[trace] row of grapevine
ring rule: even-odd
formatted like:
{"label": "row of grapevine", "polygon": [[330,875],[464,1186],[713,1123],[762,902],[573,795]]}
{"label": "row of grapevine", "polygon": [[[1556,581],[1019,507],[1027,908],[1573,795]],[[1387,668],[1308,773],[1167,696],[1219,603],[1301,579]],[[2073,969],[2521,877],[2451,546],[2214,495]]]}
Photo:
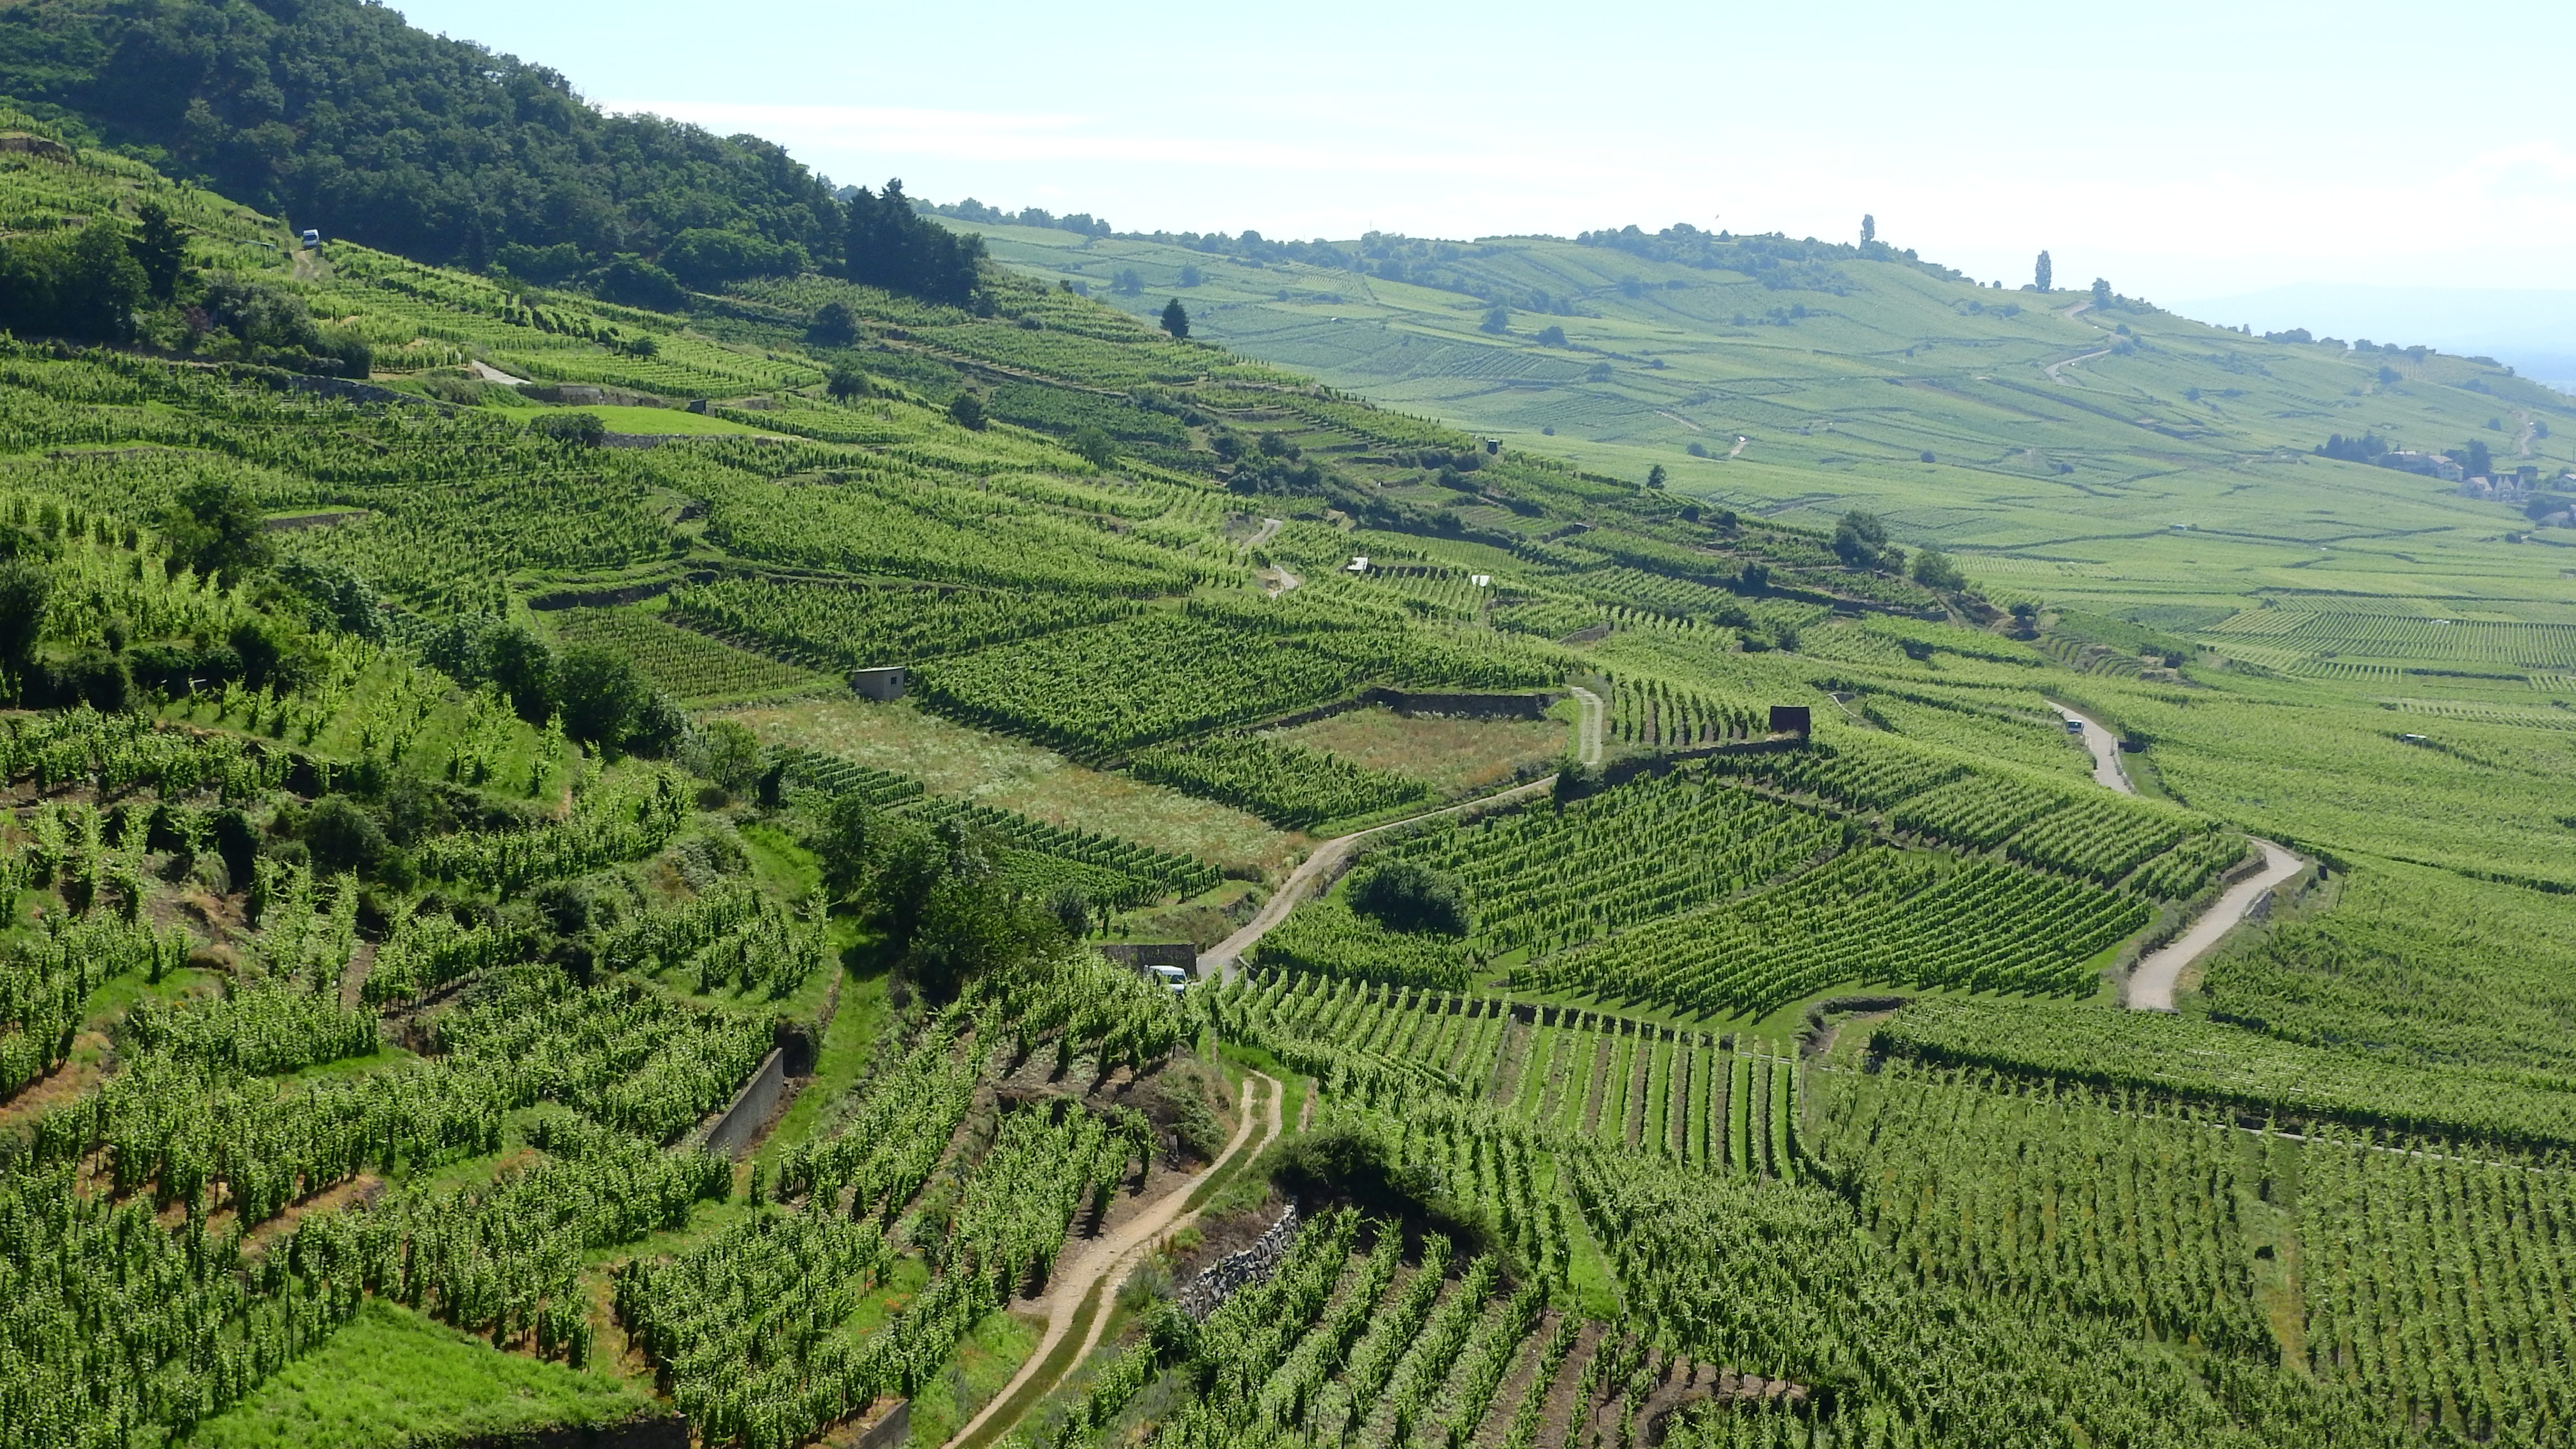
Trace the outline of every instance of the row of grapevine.
{"label": "row of grapevine", "polygon": [[1666,1004],[1710,1015],[1763,1014],[1820,989],[1847,982],[1899,983],[2063,995],[2090,990],[2098,973],[2097,955],[2147,922],[2147,906],[2135,898],[1989,861],[1968,861],[1948,870],[1936,859],[1875,846],[1846,856],[1786,886],[1699,913],[1660,920],[1591,947],[1519,969],[1514,981],[1550,989],[1576,989]]}
{"label": "row of grapevine", "polygon": [[1463,825],[1437,821],[1392,846],[1396,853],[1453,874],[1465,888],[1473,913],[1473,945],[1488,957],[1524,948],[1538,954],[1751,888],[1848,842],[1849,832],[1838,822],[1733,787],[1705,771],[1686,769],[1658,778],[1644,778],[1552,811],[1529,809]]}
{"label": "row of grapevine", "polygon": [[744,880],[723,883],[681,906],[644,914],[614,929],[600,947],[601,962],[619,970],[674,974],[696,993],[724,990],[773,999],[790,995],[830,961],[831,952],[821,927]]}
{"label": "row of grapevine", "polygon": [[285,763],[237,736],[199,732],[157,724],[140,714],[102,714],[85,705],[50,715],[13,717],[0,722],[0,781],[30,780],[38,794],[78,785],[109,799],[148,788],[164,799],[179,799],[207,790],[235,800],[278,785]]}
{"label": "row of grapevine", "polygon": [[1287,829],[1310,828],[1329,821],[1347,820],[1431,799],[1431,788],[1408,777],[1359,765],[1338,755],[1258,734],[1229,734],[1139,751],[1129,762],[1134,776],[1248,811]]}
{"label": "row of grapevine", "polygon": [[740,700],[787,691],[822,688],[831,682],[803,669],[734,647],[709,636],[633,609],[567,609],[551,616],[552,632],[565,645],[610,649],[631,661],[654,687],[676,701],[697,704]]}
{"label": "row of grapevine", "polygon": [[1611,680],[1607,734],[1619,742],[1667,748],[1688,747],[1759,736],[1767,730],[1767,712],[1753,703],[1720,697],[1701,689],[1655,677],[1622,675]]}
{"label": "row of grapevine", "polygon": [[858,587],[780,579],[727,578],[683,587],[670,595],[670,613],[690,624],[818,669],[846,670],[918,662],[1067,628],[1110,621],[1134,612],[1139,606],[1127,600],[1073,594],[914,587]]}
{"label": "row of grapevine", "polygon": [[1875,1074],[1823,1073],[1817,1151],[1837,1180],[1849,1185],[1865,1226],[1917,1269],[2007,1300],[2039,1297],[2061,1308],[2134,1320],[2160,1336],[2187,1337],[2230,1353],[2261,1354],[2275,1346],[2252,1294],[2253,1247],[2238,1204],[2254,1195],[2225,1114],[2140,1101],[2128,1094],[2063,1093],[1982,1073],[1906,1067],[1900,1061]]}

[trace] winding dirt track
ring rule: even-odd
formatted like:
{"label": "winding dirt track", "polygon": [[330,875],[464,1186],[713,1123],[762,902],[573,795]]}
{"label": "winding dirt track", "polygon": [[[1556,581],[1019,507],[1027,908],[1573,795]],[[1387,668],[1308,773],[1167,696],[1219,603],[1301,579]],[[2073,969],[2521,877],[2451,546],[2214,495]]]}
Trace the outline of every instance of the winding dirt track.
{"label": "winding dirt track", "polygon": [[[2261,872],[2229,888],[2216,903],[2177,938],[2142,958],[2133,968],[2124,991],[2124,1005],[2135,1010],[2174,1011],[2177,985],[2181,972],[2211,950],[2275,888],[2298,875],[2308,862],[2279,844],[2254,838],[2266,861]],[[2121,765],[2117,737],[2097,721],[2055,701],[2047,701],[2063,718],[2084,724],[2084,741],[2095,758],[2094,779],[2106,787],[2131,795],[2137,793]]]}
{"label": "winding dirt track", "polygon": [[[1188,1205],[1193,1194],[1244,1151],[1258,1121],[1263,1133],[1252,1153],[1265,1150],[1283,1131],[1283,1085],[1266,1074],[1254,1072],[1244,1082],[1240,1125],[1226,1149],[1206,1171],[1175,1185],[1116,1232],[1091,1242],[1069,1268],[1060,1268],[1031,1306],[1045,1311],[1045,1333],[1017,1374],[948,1442],[951,1449],[996,1438],[1014,1421],[1042,1398],[1066,1372],[1084,1362],[1098,1345],[1110,1314],[1109,1301],[1130,1271],[1165,1237],[1195,1222],[1199,1214]],[[1070,1333],[1086,1305],[1091,1308],[1084,1337],[1076,1353],[1049,1371],[1049,1359]],[[1266,1086],[1266,1109],[1256,1116],[1255,1081]]]}
{"label": "winding dirt track", "polygon": [[[1246,925],[1197,959],[1197,975],[1233,978],[1243,955],[1287,917],[1314,880],[1325,878],[1366,838],[1422,821],[1484,805],[1514,800],[1552,790],[1556,777],[1552,775],[1496,794],[1445,806],[1322,842],[1299,864]],[[1582,687],[1570,687],[1583,710],[1578,729],[1578,759],[1585,765],[1598,764],[1602,758],[1605,706],[1599,696]]]}

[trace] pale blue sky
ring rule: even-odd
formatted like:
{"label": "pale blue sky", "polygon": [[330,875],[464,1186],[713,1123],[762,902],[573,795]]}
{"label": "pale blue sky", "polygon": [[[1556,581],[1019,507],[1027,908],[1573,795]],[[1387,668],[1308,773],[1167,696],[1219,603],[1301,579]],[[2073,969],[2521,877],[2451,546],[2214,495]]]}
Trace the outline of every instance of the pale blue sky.
{"label": "pale blue sky", "polygon": [[2160,300],[2228,295],[2297,282],[2504,287],[2576,287],[2576,112],[2562,81],[2576,42],[2576,4],[1907,4],[1367,4],[1314,0],[1292,5],[679,3],[675,0],[397,0],[412,22],[556,67],[593,101],[772,136],[839,181],[902,176],[915,195],[1098,212],[1123,229],[1259,230],[1271,236],[1352,236],[1369,227],[1455,237],[1671,221],[1842,238],[1874,211],[1882,237],[1985,278],[2025,281],[2035,251],[2051,248],[2061,283],[2105,274],[2123,291]]}

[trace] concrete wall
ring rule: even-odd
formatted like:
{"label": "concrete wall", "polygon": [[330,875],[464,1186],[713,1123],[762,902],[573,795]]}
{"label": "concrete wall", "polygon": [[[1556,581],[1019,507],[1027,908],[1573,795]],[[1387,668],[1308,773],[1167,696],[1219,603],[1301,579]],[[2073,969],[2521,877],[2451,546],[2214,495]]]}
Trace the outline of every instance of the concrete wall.
{"label": "concrete wall", "polygon": [[478,1436],[456,1441],[455,1449],[691,1449],[691,1436],[685,1419],[677,1414],[659,1414],[615,1424],[592,1426],[572,1426]]}
{"label": "concrete wall", "polygon": [[1195,946],[1187,942],[1173,943],[1102,943],[1097,948],[1110,962],[1132,968],[1166,965],[1188,970],[1195,969],[1197,953]]}
{"label": "concrete wall", "polygon": [[784,1052],[773,1048],[720,1117],[704,1130],[700,1143],[706,1150],[728,1157],[738,1156],[781,1101],[785,1091]]}

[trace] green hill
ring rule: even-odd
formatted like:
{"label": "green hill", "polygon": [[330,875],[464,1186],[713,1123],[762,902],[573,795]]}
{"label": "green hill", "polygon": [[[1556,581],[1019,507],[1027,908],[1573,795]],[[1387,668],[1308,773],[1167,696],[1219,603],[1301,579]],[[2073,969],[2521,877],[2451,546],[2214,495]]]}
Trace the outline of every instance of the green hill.
{"label": "green hill", "polygon": [[2475,359],[2254,339],[2124,299],[1977,288],[1937,267],[1841,248],[1759,237],[1682,253],[1644,238],[1497,238],[1462,244],[1379,236],[1331,246],[1345,266],[1321,266],[1218,237],[1206,246],[957,221],[981,232],[999,260],[1149,317],[1176,294],[1209,339],[1393,405],[1626,478],[1663,465],[1676,491],[1814,527],[1856,505],[1883,513],[1902,540],[1976,557],[1975,573],[2002,589],[2125,609],[2296,593],[2553,599],[2565,554],[2501,541],[2530,527],[2520,509],[2460,499],[2438,480],[2314,457],[2330,435],[2378,435],[2394,447],[2447,452],[2481,441],[2504,467],[2555,480],[2576,458],[2566,397]]}
{"label": "green hill", "polygon": [[[342,240],[303,249],[283,219],[166,175],[59,114],[0,113],[0,271],[20,330],[0,340],[0,1350],[0,1449],[296,1442],[402,1444],[597,1430],[763,1449],[842,1439],[902,1401],[917,1449],[937,1449],[1035,1353],[1034,1292],[1070,1306],[1074,1329],[975,1439],[1063,1449],[1699,1445],[2414,1446],[2571,1443],[2576,1124],[2576,625],[2551,530],[2419,476],[2311,452],[2330,433],[2550,459],[2556,402],[2471,361],[2257,342],[2128,305],[1972,289],[1919,260],[1756,238],[1539,241],[1251,255],[988,226],[1017,275],[954,246],[889,290],[786,262],[635,305]],[[2178,1018],[2120,1004],[2140,958],[2202,918],[2258,858],[2252,833],[2310,858],[2182,981]],[[2061,705],[2111,733],[2136,796],[2106,788]],[[1182,994],[1115,961],[1126,945],[1208,965]],[[920,260],[896,196],[841,212]],[[1199,304],[1188,339],[1144,322],[1176,294]]]}

